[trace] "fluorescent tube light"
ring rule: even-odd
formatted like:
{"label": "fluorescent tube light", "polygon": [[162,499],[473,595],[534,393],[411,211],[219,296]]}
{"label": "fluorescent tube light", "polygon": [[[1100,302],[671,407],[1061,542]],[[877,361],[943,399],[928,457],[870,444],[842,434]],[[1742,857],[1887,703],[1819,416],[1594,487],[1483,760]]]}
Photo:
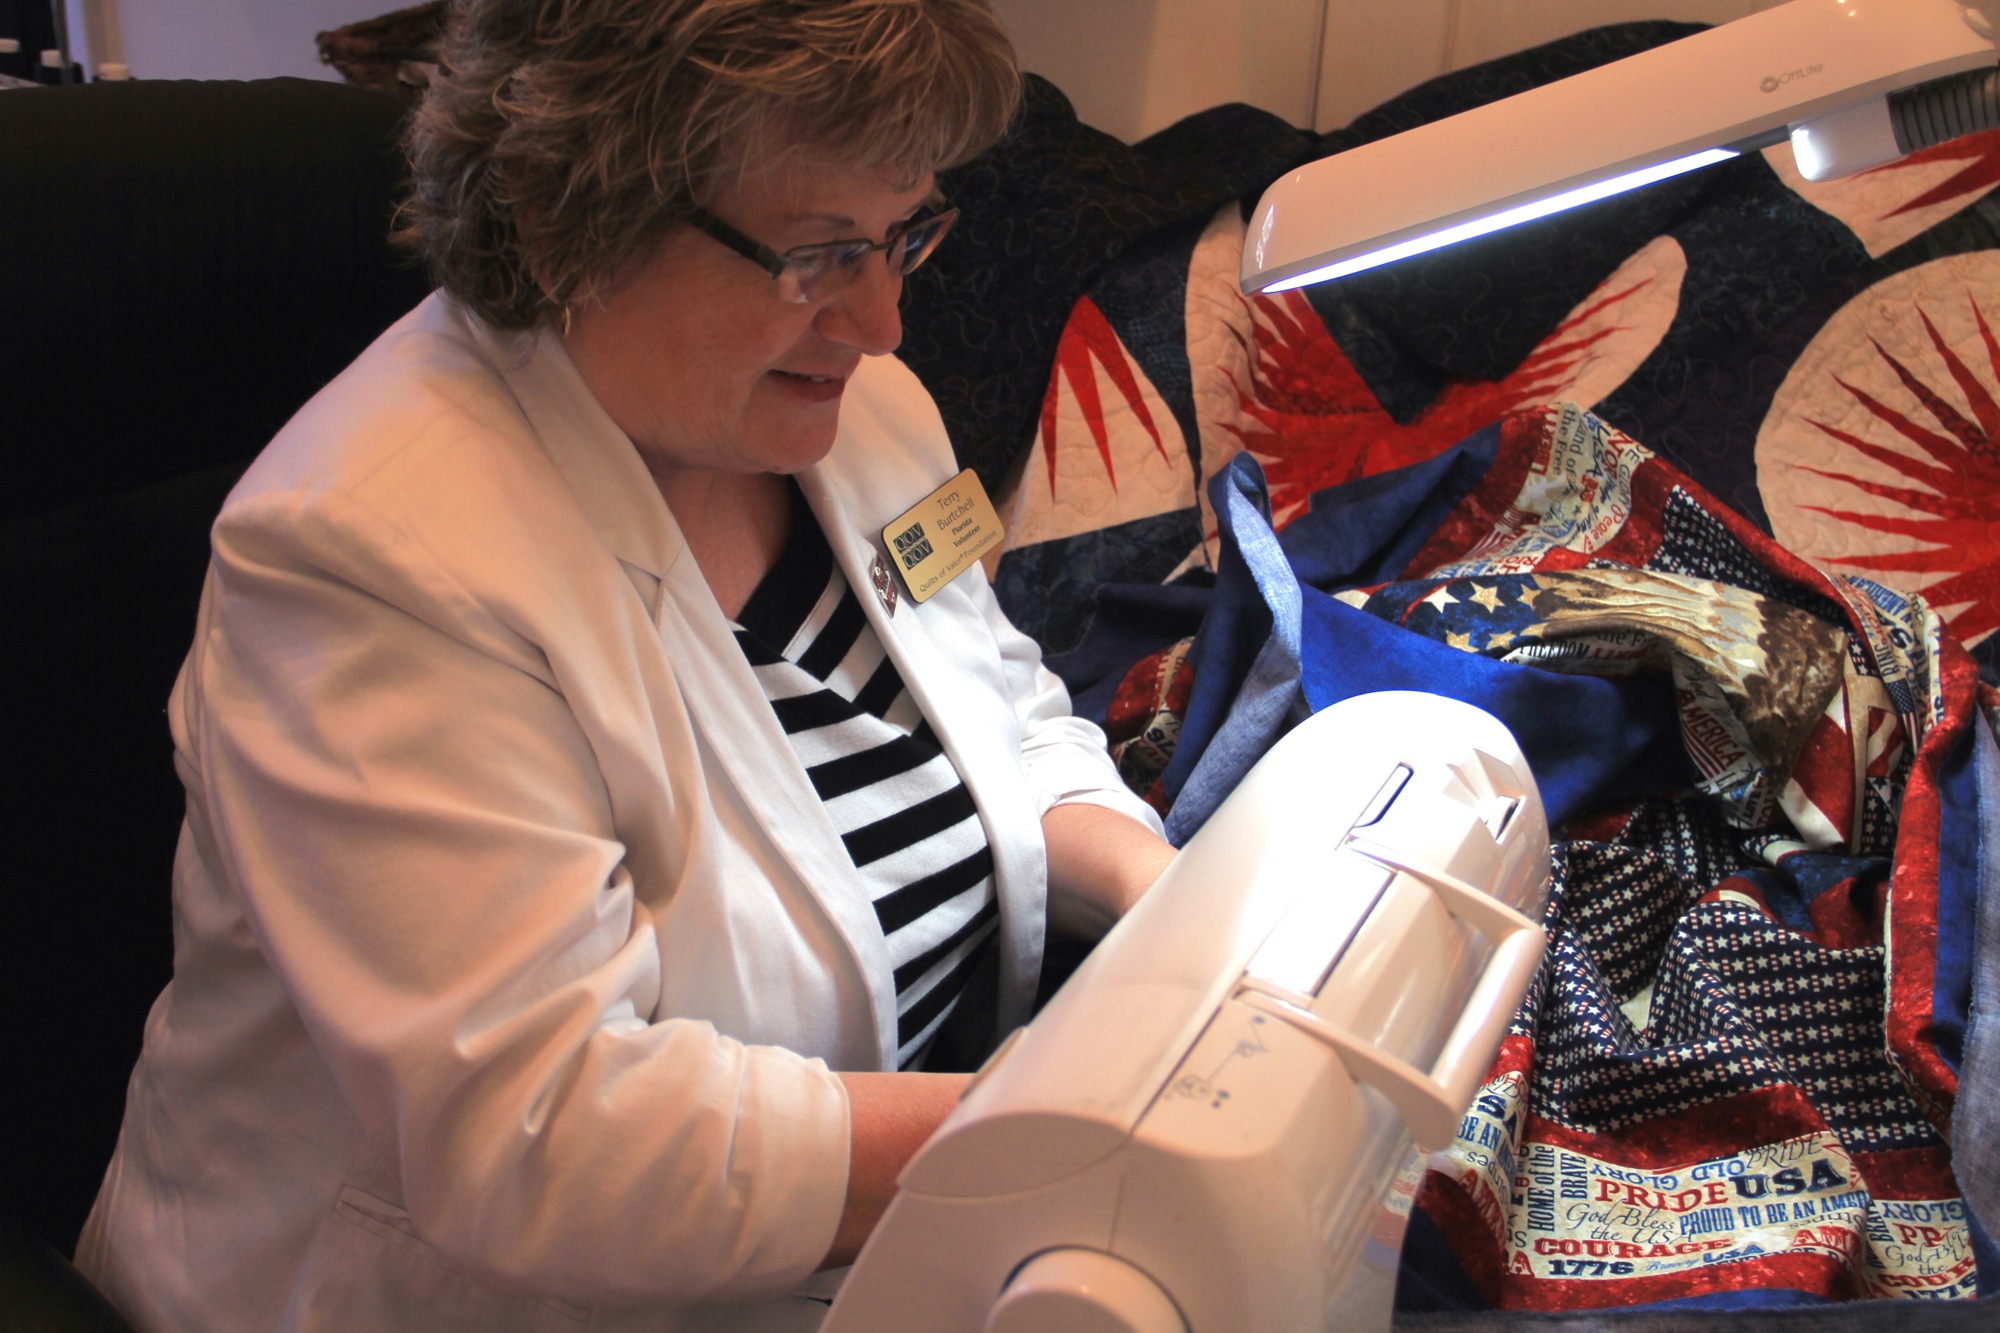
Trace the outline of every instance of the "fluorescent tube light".
{"label": "fluorescent tube light", "polygon": [[[1795,0],[1554,83],[1317,161],[1286,175],[1266,191],[1251,219],[1240,275],[1244,292],[1276,291],[1358,272],[1659,180],[1794,133],[1815,173],[1840,174],[1912,150],[1898,99],[1931,96],[1947,83],[1913,93],[1922,84],[1994,69],[1997,0]],[[1977,97],[1956,100],[2000,104],[2000,83]]]}
{"label": "fluorescent tube light", "polygon": [[1274,283],[1262,290],[1271,294],[1341,277],[1442,248],[1609,197],[1724,161],[1739,155],[1735,149],[1716,148],[1643,169],[1370,252]]}

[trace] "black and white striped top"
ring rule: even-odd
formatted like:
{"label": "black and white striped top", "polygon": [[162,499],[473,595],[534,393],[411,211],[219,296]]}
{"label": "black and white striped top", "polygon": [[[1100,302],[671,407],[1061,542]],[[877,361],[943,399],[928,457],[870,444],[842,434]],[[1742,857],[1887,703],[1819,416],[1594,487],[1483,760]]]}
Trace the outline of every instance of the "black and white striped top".
{"label": "black and white striped top", "polygon": [[814,517],[794,491],[792,531],[782,554],[735,621],[736,637],[861,876],[887,940],[898,1009],[897,1066],[912,1068],[963,993],[983,950],[997,947],[997,905],[991,853],[973,802],[844,578]]}

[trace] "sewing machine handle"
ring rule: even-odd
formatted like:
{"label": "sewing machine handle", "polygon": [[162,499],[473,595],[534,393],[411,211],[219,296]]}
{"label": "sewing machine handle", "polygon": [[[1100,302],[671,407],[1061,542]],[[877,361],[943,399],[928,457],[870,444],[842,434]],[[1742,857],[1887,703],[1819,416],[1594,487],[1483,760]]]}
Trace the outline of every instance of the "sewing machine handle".
{"label": "sewing machine handle", "polygon": [[1540,925],[1474,887],[1441,872],[1414,865],[1384,848],[1355,841],[1355,850],[1428,886],[1451,914],[1482,931],[1495,944],[1493,952],[1460,1017],[1428,1074],[1295,1004],[1281,990],[1246,976],[1236,996],[1243,1002],[1332,1047],[1355,1080],[1373,1086],[1395,1106],[1421,1150],[1436,1151],[1456,1138],[1464,1111],[1469,1106],[1540,963],[1547,942]]}

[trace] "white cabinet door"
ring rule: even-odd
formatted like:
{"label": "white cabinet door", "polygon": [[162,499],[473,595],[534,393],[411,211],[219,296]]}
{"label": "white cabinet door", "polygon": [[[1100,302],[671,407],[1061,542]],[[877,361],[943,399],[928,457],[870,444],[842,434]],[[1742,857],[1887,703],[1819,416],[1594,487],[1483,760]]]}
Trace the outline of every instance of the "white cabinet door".
{"label": "white cabinet door", "polygon": [[1448,70],[1456,4],[1448,0],[1327,0],[1315,126],[1321,132],[1345,125],[1356,116],[1407,89]]}
{"label": "white cabinet door", "polygon": [[1656,19],[1717,24],[1744,17],[1781,0],[1457,0],[1457,19],[1453,29],[1449,68],[1458,69],[1603,24]]}
{"label": "white cabinet door", "polygon": [[1023,68],[1049,78],[1070,97],[1083,121],[1131,142],[1190,114],[1221,103],[1239,101],[1263,107],[1302,127],[1312,125],[1324,0],[994,0],[994,9],[1014,38]]}

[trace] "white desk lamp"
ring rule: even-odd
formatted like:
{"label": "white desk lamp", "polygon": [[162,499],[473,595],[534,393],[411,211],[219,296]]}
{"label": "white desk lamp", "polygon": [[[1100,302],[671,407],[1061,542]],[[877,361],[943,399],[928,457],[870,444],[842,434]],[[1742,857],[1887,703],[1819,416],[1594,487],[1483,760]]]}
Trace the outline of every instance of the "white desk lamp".
{"label": "white desk lamp", "polygon": [[1245,293],[1273,293],[1352,274],[1535,219],[1753,151],[1790,136],[1801,174],[1814,181],[1846,175],[2000,123],[2000,72],[1994,43],[2000,0],[1796,0],[1539,88],[1323,159],[1284,176],[1266,191],[1251,218],[1240,275]]}

